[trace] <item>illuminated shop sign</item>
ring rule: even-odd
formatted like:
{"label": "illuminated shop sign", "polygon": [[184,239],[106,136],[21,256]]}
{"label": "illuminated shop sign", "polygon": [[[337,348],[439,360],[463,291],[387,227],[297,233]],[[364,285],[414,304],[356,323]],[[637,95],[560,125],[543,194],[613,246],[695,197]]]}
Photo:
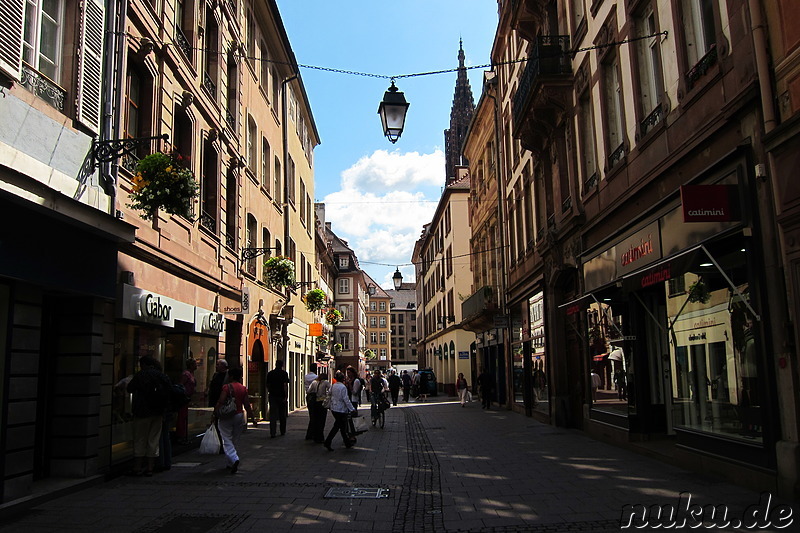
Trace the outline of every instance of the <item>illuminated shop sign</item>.
{"label": "illuminated shop sign", "polygon": [[217,335],[221,334],[223,332],[224,328],[225,319],[223,314],[204,309],[195,306],[194,327],[194,331],[198,333]]}
{"label": "illuminated shop sign", "polygon": [[683,218],[683,222],[724,222],[741,220],[741,212],[738,199],[738,187],[734,185],[683,185],[680,189]]}
{"label": "illuminated shop sign", "polygon": [[123,290],[121,316],[125,319],[159,325],[167,327],[174,327],[176,321],[186,322],[190,324],[194,323],[195,315],[195,307],[190,305],[160,294],[144,290],[124,283]]}

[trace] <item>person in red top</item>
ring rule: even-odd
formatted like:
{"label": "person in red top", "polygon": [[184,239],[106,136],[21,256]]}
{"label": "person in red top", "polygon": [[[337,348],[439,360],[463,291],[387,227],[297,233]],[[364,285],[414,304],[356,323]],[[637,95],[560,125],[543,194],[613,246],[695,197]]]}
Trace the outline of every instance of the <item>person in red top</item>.
{"label": "person in red top", "polygon": [[[196,380],[194,373],[197,368],[197,362],[193,357],[186,360],[186,368],[181,375],[178,383],[183,386],[187,397],[192,398],[196,388]],[[179,442],[184,443],[188,443],[188,420],[189,402],[179,408],[177,413],[176,428],[176,437]]]}
{"label": "person in red top", "polygon": [[248,418],[252,420],[254,427],[257,423],[251,408],[249,397],[246,387],[242,383],[243,372],[241,367],[232,367],[228,372],[230,382],[223,387],[216,408],[221,407],[226,401],[228,395],[232,394],[235,399],[237,410],[236,414],[227,418],[219,418],[218,427],[223,444],[223,450],[226,457],[226,466],[233,475],[237,472],[240,462],[235,446],[245,427],[244,413],[246,410]]}

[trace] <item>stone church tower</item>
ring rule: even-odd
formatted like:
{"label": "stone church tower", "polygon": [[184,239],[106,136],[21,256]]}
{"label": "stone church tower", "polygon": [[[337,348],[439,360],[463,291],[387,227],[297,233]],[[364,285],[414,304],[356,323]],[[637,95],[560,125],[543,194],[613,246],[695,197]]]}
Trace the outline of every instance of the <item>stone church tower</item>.
{"label": "stone church tower", "polygon": [[465,58],[461,39],[458,56],[459,64],[452,108],[450,118],[450,128],[444,131],[445,143],[446,173],[446,185],[450,185],[456,178],[456,167],[460,165],[467,165],[468,161],[461,156],[461,148],[475,109],[474,101],[464,62]]}

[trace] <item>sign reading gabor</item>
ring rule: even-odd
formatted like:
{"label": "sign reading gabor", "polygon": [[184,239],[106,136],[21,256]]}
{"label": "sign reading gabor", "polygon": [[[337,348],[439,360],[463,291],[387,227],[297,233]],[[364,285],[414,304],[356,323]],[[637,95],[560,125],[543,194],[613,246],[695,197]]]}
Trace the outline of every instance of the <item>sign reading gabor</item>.
{"label": "sign reading gabor", "polygon": [[169,327],[174,327],[175,320],[190,323],[194,323],[194,306],[175,300],[166,296],[140,289],[126,284],[123,288],[122,318],[161,325]]}

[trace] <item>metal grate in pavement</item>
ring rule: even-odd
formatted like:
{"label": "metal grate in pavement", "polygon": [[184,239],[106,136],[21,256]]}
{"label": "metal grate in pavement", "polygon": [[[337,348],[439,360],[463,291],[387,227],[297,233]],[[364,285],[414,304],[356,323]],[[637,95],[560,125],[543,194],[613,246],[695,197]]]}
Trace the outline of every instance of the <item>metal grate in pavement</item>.
{"label": "metal grate in pavement", "polygon": [[335,487],[329,489],[324,496],[324,498],[342,498],[365,499],[389,498],[389,489],[385,488],[369,488],[347,487]]}

